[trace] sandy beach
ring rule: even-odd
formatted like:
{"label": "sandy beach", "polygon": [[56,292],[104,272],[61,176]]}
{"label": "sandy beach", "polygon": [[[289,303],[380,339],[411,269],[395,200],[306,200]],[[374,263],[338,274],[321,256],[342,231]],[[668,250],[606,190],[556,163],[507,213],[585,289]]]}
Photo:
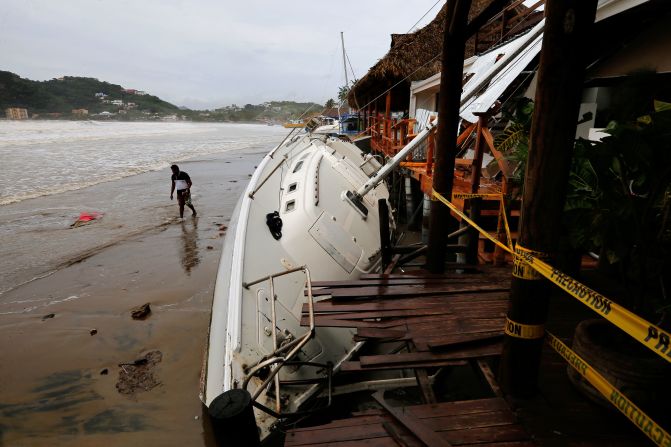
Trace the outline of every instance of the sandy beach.
{"label": "sandy beach", "polygon": [[[37,262],[20,270],[33,269],[29,276],[46,270],[46,277],[25,282],[17,272],[3,279],[0,313],[0,445],[15,446],[92,445],[208,445],[198,393],[202,355],[206,338],[215,276],[226,226],[239,195],[266,149],[255,148],[244,151],[233,151],[179,164],[194,180],[193,195],[199,217],[193,218],[187,209],[183,222],[178,219],[177,203],[169,201],[169,169],[160,170],[90,187],[79,191],[35,199],[43,209],[77,204],[77,195],[102,198],[129,189],[147,196],[105,215],[101,221],[77,228],[64,227],[56,237],[72,237],[78,254],[63,259],[46,249],[44,256],[57,267],[49,269]],[[154,388],[123,395],[116,388],[121,374],[134,366],[118,365],[133,362],[151,351],[160,351],[160,361],[152,367]],[[150,302],[151,314],[144,320],[132,320],[131,308]],[[3,213],[19,213],[32,200],[3,207]],[[120,230],[139,215],[152,216],[147,223]],[[85,240],[97,239],[89,246],[75,242],[82,233]],[[105,223],[109,228],[96,236],[95,227]],[[150,213],[140,213],[139,207],[151,207]],[[20,262],[23,255],[18,250],[15,261]],[[33,235],[39,240],[40,230]]]}

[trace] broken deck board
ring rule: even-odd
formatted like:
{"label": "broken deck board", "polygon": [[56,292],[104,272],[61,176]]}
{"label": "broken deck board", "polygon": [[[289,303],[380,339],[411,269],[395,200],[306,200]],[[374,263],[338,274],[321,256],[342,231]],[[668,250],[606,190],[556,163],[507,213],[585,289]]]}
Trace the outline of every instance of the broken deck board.
{"label": "broken deck board", "polygon": [[[410,446],[437,445],[453,445],[485,447],[522,447],[535,445],[529,436],[517,422],[513,413],[501,398],[397,407],[391,407],[386,410],[371,410],[353,415],[349,418],[318,426],[289,430],[285,440],[285,447],[301,446],[348,445],[399,446],[395,437]],[[401,423],[397,417],[400,414],[405,423]]]}

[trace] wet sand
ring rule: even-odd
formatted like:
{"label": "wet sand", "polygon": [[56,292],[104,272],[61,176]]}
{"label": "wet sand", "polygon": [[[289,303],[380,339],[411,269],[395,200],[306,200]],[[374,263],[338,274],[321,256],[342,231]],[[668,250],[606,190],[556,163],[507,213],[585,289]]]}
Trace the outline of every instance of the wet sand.
{"label": "wet sand", "polygon": [[[140,228],[119,239],[101,240],[96,249],[84,250],[83,255],[63,264],[50,275],[13,288],[1,295],[3,313],[0,317],[0,445],[12,446],[75,445],[79,446],[178,445],[211,445],[206,436],[198,393],[200,371],[209,320],[214,281],[223,242],[221,226],[227,225],[235,204],[251,173],[266,151],[258,150],[244,154],[228,153],[209,160],[191,161],[181,166],[194,178],[194,202],[199,216],[193,219],[187,208],[183,222],[174,218],[178,213],[176,202],[167,201],[169,185],[167,170],[135,176],[132,181],[152,185],[158,181],[165,201],[155,204],[157,217],[153,225]],[[163,354],[152,370],[158,386],[148,391],[139,391],[131,395],[120,394],[115,388],[123,367],[119,363],[130,363],[155,349]],[[151,302],[151,314],[144,320],[132,320],[131,308]],[[115,181],[98,187],[104,190],[120,186]],[[86,226],[71,231],[87,230]]]}

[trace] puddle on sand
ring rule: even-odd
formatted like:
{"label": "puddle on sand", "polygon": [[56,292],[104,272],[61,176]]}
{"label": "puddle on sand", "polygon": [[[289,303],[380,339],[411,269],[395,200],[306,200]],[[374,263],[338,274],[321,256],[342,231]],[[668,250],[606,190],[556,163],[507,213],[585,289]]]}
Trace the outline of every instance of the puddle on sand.
{"label": "puddle on sand", "polygon": [[[31,437],[42,438],[47,431],[51,436],[71,436],[145,431],[152,428],[145,416],[139,412],[120,408],[104,408],[103,397],[94,390],[95,380],[91,371],[71,370],[52,374],[44,378],[41,384],[31,390],[31,394],[26,397],[26,402],[11,404],[0,403],[0,442],[4,441],[2,433],[21,433],[21,438],[28,442]],[[82,407],[92,405],[102,407],[96,412],[82,412]]]}

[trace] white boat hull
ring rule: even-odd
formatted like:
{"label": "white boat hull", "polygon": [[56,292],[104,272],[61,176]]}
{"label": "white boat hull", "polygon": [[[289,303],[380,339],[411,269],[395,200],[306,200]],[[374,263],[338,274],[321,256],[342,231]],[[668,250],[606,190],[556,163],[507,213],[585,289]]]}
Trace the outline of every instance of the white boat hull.
{"label": "white boat hull", "polygon": [[[207,406],[224,391],[242,387],[249,369],[273,352],[272,312],[268,281],[261,282],[245,289],[244,285],[269,275],[303,266],[309,269],[312,281],[357,279],[361,274],[375,270],[379,264],[379,224],[376,201],[389,197],[386,188],[382,183],[362,199],[369,213],[366,217],[342,198],[345,191],[357,191],[369,178],[360,166],[370,171],[371,167],[356,146],[331,138],[300,135],[285,143],[266,156],[255,172],[239,204],[228,232],[220,263],[214,295],[208,347],[200,397]],[[274,292],[277,298],[275,336],[279,344],[300,337],[309,330],[300,324],[304,302],[305,276],[297,271],[274,280]],[[314,336],[301,350],[296,360],[335,364],[335,368],[357,348],[351,328],[317,328]],[[318,390],[316,385],[301,387],[286,387],[280,392],[281,412],[294,412]],[[317,372],[312,368],[284,367],[279,374],[282,380],[313,378]],[[281,239],[275,240],[266,223],[266,214],[278,211],[283,223]],[[276,419],[256,409],[257,422],[264,437]],[[257,400],[266,407],[277,408],[274,395],[263,390]],[[254,376],[247,388],[254,393],[262,380]]]}

